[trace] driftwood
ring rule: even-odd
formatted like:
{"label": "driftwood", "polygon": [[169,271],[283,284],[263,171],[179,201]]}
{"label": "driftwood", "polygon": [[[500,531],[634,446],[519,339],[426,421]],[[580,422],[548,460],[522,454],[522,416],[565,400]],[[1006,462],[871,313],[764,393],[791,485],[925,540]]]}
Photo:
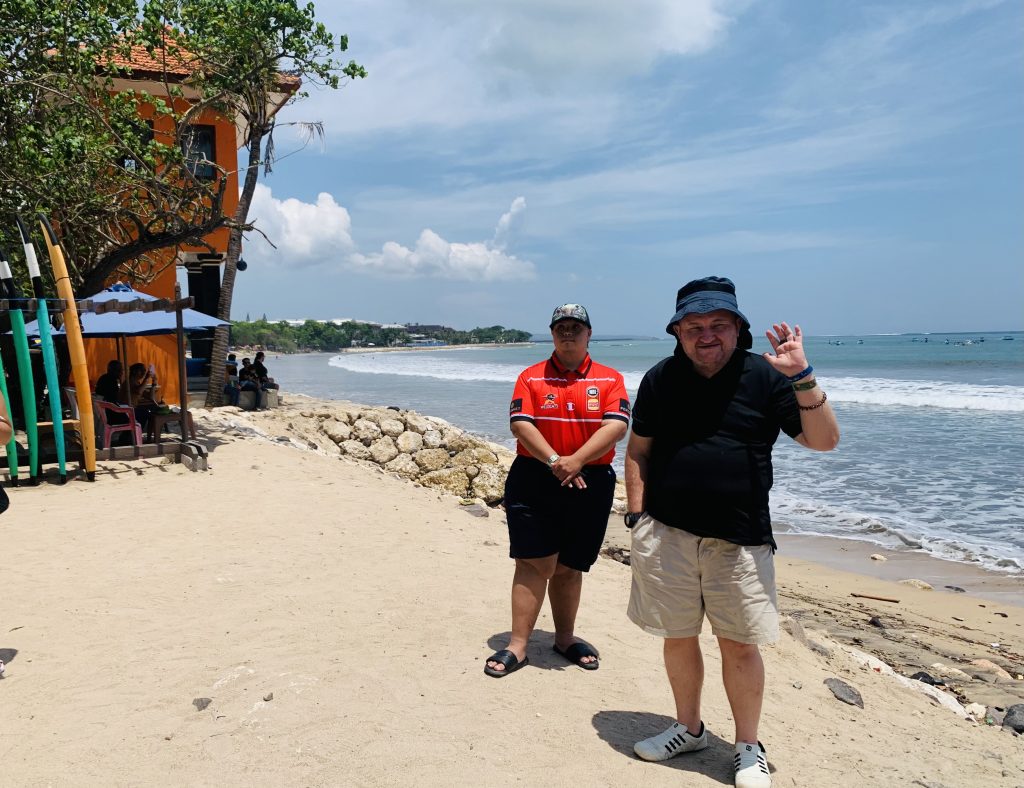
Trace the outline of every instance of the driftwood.
{"label": "driftwood", "polygon": [[850,596],[854,597],[867,599],[893,603],[900,603],[899,599],[883,597],[851,592]]}

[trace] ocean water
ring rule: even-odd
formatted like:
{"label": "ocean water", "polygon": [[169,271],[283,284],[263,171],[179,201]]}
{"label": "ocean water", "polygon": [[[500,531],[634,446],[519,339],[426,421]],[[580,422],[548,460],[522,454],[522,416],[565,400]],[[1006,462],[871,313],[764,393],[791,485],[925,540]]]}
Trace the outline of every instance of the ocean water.
{"label": "ocean water", "polygon": [[[806,350],[841,424],[840,448],[830,453],[811,452],[782,435],[774,452],[775,480],[771,502],[775,531],[863,540],[891,548],[915,550],[1008,573],[1024,575],[1024,332],[1002,334],[833,337],[807,337]],[[531,345],[423,351],[280,356],[267,361],[281,388],[320,397],[402,407],[441,417],[490,440],[512,446],[506,414],[513,384],[521,369],[551,354],[550,341]],[[647,368],[673,351],[672,339],[592,341],[592,357],[622,371],[632,397]],[[767,351],[767,342],[755,340],[755,351]],[[615,462],[621,472],[621,447]]]}

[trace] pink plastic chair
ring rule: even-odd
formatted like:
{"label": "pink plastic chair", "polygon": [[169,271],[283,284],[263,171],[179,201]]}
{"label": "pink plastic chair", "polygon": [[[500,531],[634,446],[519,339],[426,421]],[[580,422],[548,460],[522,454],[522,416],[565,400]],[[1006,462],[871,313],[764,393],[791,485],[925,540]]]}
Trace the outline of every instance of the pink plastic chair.
{"label": "pink plastic chair", "polygon": [[[118,433],[127,432],[133,436],[133,445],[138,446],[143,445],[143,438],[141,426],[137,423],[134,408],[126,405],[117,405],[98,399],[94,399],[94,407],[99,418],[103,431],[103,447],[110,448],[112,436]],[[110,424],[107,417],[108,413],[115,413],[127,416],[127,423],[117,424]]]}

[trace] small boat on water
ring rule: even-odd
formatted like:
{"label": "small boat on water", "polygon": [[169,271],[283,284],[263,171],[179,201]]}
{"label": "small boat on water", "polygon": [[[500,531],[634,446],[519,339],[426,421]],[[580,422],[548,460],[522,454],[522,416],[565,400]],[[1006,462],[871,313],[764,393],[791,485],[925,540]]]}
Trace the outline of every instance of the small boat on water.
{"label": "small boat on water", "polygon": [[1011,341],[1015,339],[1013,336],[1007,335],[1002,337],[1002,340],[1006,341],[1007,340]]}

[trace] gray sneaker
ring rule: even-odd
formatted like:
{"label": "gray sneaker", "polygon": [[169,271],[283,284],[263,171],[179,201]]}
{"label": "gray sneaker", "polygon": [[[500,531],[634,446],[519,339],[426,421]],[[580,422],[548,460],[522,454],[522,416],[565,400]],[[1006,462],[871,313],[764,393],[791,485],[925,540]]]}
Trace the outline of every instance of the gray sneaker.
{"label": "gray sneaker", "polygon": [[734,768],[736,788],[771,788],[772,782],[765,751],[760,742],[753,744],[740,742],[735,745]]}
{"label": "gray sneaker", "polygon": [[706,730],[703,722],[697,735],[690,733],[684,725],[676,722],[662,733],[636,743],[634,747],[635,754],[642,759],[655,762],[667,760],[681,753],[698,751],[705,749],[708,745]]}

